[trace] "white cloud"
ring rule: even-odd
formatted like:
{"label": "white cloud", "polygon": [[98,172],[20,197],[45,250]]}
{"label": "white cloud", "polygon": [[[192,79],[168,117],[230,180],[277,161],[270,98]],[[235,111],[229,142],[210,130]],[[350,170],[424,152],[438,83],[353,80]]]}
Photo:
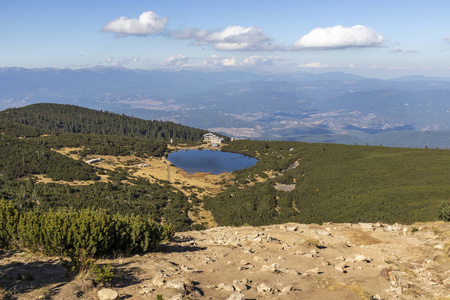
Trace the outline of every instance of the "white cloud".
{"label": "white cloud", "polygon": [[171,55],[171,56],[164,60],[160,62],[160,65],[169,66],[181,66],[186,65],[189,59],[187,56],[181,55]]}
{"label": "white cloud", "polygon": [[279,57],[274,57],[270,56],[266,57],[260,56],[252,56],[243,60],[241,63],[242,66],[272,66],[275,60],[276,61],[284,60],[283,58]]}
{"label": "white cloud", "polygon": [[129,58],[125,57],[116,58],[109,56],[105,59],[108,65],[117,67],[127,65],[133,63],[137,63],[142,59],[138,56],[130,57]]}
{"label": "white cloud", "polygon": [[342,66],[336,65],[325,64],[318,62],[314,62],[306,64],[297,66],[300,68],[338,68]]}
{"label": "white cloud", "polygon": [[212,66],[223,66],[230,67],[237,66],[236,59],[237,58],[227,57],[220,57],[217,55],[213,55],[210,57],[205,59],[203,63],[203,65]]}
{"label": "white cloud", "polygon": [[340,49],[354,47],[372,47],[381,46],[384,42],[384,37],[373,30],[362,25],[358,25],[351,27],[344,27],[338,24],[337,26],[325,28],[316,28],[306,35],[305,35],[295,42],[292,48],[293,50],[310,49]]}
{"label": "white cloud", "polygon": [[450,42],[450,35],[449,35],[445,37],[444,36],[443,40]]}
{"label": "white cloud", "polygon": [[169,33],[170,36],[177,39],[189,39],[193,40],[193,45],[201,45],[210,44],[215,50],[240,51],[265,51],[280,50],[284,47],[274,44],[273,40],[264,33],[261,28],[257,27],[230,26],[221,31],[206,31],[193,28],[185,29],[182,31],[173,31]]}
{"label": "white cloud", "polygon": [[120,18],[110,22],[105,25],[102,30],[104,32],[109,32],[118,34],[120,36],[130,35],[145,36],[150,34],[154,34],[161,31],[165,26],[167,22],[167,18],[161,18],[155,13],[151,11],[148,11],[143,13],[137,18],[130,19],[122,16]]}

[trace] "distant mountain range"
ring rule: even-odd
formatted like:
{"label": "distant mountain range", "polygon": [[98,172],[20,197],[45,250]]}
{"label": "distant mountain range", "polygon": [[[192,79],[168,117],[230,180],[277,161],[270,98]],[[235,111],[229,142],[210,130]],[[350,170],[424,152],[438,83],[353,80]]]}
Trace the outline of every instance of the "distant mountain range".
{"label": "distant mountain range", "polygon": [[387,80],[368,78],[352,74],[340,73],[313,74],[304,72],[275,74],[252,71],[221,71],[193,70],[174,71],[163,69],[146,71],[117,68],[96,67],[87,69],[42,69],[0,68],[0,109],[23,106],[43,102],[73,104],[94,109],[101,109],[147,119],[171,121],[240,138],[359,144],[416,147],[450,147],[450,78],[433,78],[421,76],[411,76]]}

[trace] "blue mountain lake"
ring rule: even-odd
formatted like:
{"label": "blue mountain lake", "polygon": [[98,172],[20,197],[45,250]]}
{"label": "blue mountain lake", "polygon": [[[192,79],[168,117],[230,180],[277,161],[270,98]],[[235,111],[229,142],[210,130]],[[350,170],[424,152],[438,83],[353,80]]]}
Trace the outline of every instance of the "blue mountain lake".
{"label": "blue mountain lake", "polygon": [[253,166],[258,160],[252,157],[241,154],[220,151],[202,150],[193,149],[191,150],[182,150],[168,154],[168,160],[177,167],[182,169],[186,172],[190,174],[198,172],[204,172],[214,174],[219,174],[225,172],[229,172]]}

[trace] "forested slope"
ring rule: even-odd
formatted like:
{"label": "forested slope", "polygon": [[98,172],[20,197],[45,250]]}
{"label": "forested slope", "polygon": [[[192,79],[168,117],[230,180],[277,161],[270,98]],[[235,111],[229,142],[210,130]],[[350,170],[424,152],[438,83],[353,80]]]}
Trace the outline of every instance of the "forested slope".
{"label": "forested slope", "polygon": [[98,111],[77,106],[71,105],[40,103],[18,108],[11,108],[0,112],[0,120],[4,120],[23,125],[29,125],[37,130],[41,130],[47,133],[80,133],[140,137],[170,141],[172,139],[175,141],[200,141],[202,137],[207,131],[169,122],[145,120],[103,111]]}
{"label": "forested slope", "polygon": [[[214,198],[206,199],[206,207],[211,209],[216,220],[222,225],[242,225],[246,223],[256,225],[294,221],[304,223],[341,222],[366,222],[409,223],[417,221],[428,221],[436,219],[440,205],[447,200],[450,193],[450,150],[396,148],[326,144],[312,144],[291,142],[234,141],[225,149],[257,156],[261,160],[253,167],[235,172],[237,185],[232,186]],[[277,184],[288,184],[292,191],[276,190]]]}

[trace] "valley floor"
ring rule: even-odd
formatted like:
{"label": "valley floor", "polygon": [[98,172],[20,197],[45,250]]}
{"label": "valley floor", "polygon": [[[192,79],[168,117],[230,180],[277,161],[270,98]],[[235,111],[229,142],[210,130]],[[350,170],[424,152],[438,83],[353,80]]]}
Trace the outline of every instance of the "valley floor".
{"label": "valley floor", "polygon": [[[109,287],[118,293],[120,299],[155,299],[159,293],[166,299],[390,299],[400,298],[450,299],[450,223],[437,222],[415,224],[410,226],[379,224],[336,224],[330,223],[322,225],[288,224],[257,227],[219,227],[206,230],[179,233],[169,242],[163,244],[154,252],[145,255],[101,260],[100,263],[110,263],[114,271],[114,278]],[[1,274],[0,283],[4,287],[3,295],[15,299],[96,299],[101,287],[93,287],[91,279],[83,277],[67,282],[64,270],[57,258],[36,257],[30,254],[2,252],[0,270]]]}

